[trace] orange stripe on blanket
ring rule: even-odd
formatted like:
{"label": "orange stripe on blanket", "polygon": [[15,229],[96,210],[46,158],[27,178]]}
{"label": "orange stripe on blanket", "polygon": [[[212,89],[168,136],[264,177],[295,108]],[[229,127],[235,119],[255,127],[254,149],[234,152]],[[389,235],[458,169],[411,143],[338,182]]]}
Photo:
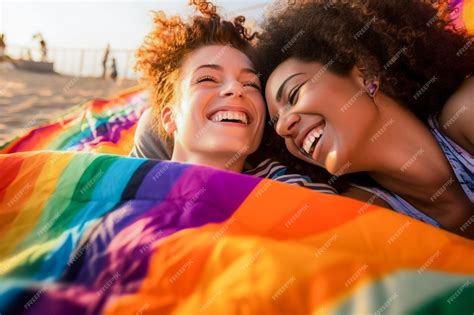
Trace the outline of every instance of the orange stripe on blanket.
{"label": "orange stripe on blanket", "polygon": [[[9,172],[7,169],[6,174],[16,173],[14,180],[10,182],[4,193],[3,199],[0,204],[1,204],[2,210],[0,214],[2,219],[0,223],[0,238],[5,235],[6,231],[10,225],[15,219],[20,212],[24,204],[27,202],[31,195],[40,173],[46,161],[38,155],[31,157],[31,163],[21,164],[17,168],[12,165],[9,166]],[[18,174],[28,174],[28,178],[24,175],[18,179]],[[4,162],[8,163],[10,159],[6,158]],[[18,156],[17,158],[24,160],[24,157]],[[0,249],[5,244],[0,244]]]}
{"label": "orange stripe on blanket", "polygon": [[[24,159],[18,156],[0,155],[0,169],[2,169],[2,180],[0,183],[0,204],[2,204],[8,187],[15,179],[19,172]],[[3,221],[1,221],[0,226],[2,225]],[[3,214],[4,209],[2,209]]]}
{"label": "orange stripe on blanket", "polygon": [[[292,185],[270,180],[262,180],[252,193],[243,203],[233,217],[238,224],[229,225],[229,233],[239,232],[240,227],[262,236],[270,235],[275,238],[300,237],[305,237],[312,234],[324,232],[344,224],[362,213],[373,211],[380,208],[369,203],[365,203],[349,198],[320,193]],[[282,199],[281,196],[288,196]]]}
{"label": "orange stripe on blanket", "polygon": [[474,35],[474,0],[464,0],[464,2],[462,10],[462,17],[466,28],[468,32],[469,33]]}

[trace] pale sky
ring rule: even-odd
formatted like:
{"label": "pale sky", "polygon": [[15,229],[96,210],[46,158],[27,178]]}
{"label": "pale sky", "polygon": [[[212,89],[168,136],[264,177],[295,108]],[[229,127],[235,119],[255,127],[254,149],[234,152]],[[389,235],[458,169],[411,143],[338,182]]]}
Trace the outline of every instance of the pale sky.
{"label": "pale sky", "polygon": [[[162,10],[169,14],[185,16],[193,13],[193,7],[188,5],[188,0],[143,0],[139,1],[83,0],[52,0],[48,1],[32,0],[0,0],[0,32],[5,33],[7,46],[7,53],[16,58],[27,58],[27,49],[32,47],[32,55],[34,60],[40,60],[39,43],[32,40],[32,35],[41,31],[47,43],[49,51],[48,56],[48,61],[54,61],[54,70],[64,74],[98,76],[102,70],[101,60],[107,43],[111,44],[112,52],[111,57],[116,59],[120,76],[135,77],[132,69],[134,62],[134,52],[152,27],[152,11]],[[263,14],[265,5],[269,4],[270,0],[218,0],[213,2],[220,8],[219,13],[226,17],[234,17],[241,14],[246,16],[250,20],[258,20]]]}
{"label": "pale sky", "polygon": [[[41,32],[50,47],[87,48],[103,49],[108,41],[116,49],[135,49],[150,29],[152,23],[150,11],[155,10],[162,10],[171,14],[187,12],[192,12],[187,0],[126,1],[112,1],[108,0],[94,1],[44,1],[0,0],[0,31],[6,34],[7,44],[12,45],[34,45],[31,38],[34,33]],[[265,0],[235,0],[225,1],[221,0],[213,2],[220,7],[222,13],[230,12],[233,17],[235,12],[241,13],[251,18],[258,18],[262,14],[264,5],[271,1]],[[241,11],[247,8],[251,10]]]}

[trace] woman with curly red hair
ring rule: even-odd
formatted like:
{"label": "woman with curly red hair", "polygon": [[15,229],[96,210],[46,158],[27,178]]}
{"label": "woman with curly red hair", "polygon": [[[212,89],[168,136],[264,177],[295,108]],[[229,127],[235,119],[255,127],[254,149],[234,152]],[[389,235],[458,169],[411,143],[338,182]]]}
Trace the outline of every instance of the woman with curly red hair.
{"label": "woman with curly red hair", "polygon": [[[271,123],[291,154],[299,159],[325,169],[336,175],[362,173],[368,175],[364,185],[353,185],[363,190],[381,197],[387,205],[397,211],[465,236],[474,237],[474,178],[474,138],[473,119],[474,80],[471,76],[474,71],[474,37],[454,28],[452,18],[452,9],[447,1],[379,0],[314,0],[290,4],[283,10],[276,10],[266,19],[257,49],[261,57],[257,66],[267,81],[265,94]],[[358,194],[358,198],[367,200],[370,196]]]}
{"label": "woman with curly red hair", "polygon": [[[266,112],[259,75],[255,69],[252,61],[254,53],[252,42],[255,37],[243,25],[245,19],[240,15],[233,22],[222,20],[216,12],[216,7],[210,2],[197,0],[192,2],[199,9],[200,14],[193,15],[189,21],[183,21],[179,16],[168,17],[161,11],[155,15],[155,27],[138,50],[136,67],[143,75],[142,80],[149,86],[152,108],[141,120],[137,128],[132,156],[165,159],[169,158],[174,161],[205,165],[241,173],[248,156],[256,151],[260,144],[264,129]],[[295,174],[286,174],[286,168],[276,162],[267,159],[246,173],[300,185],[323,192],[335,193],[330,185],[311,183],[308,178]]]}

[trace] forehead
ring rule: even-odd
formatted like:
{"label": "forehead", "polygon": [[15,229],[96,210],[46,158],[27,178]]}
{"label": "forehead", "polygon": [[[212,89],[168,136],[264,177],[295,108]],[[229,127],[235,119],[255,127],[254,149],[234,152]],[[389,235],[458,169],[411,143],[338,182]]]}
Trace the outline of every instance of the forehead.
{"label": "forehead", "polygon": [[227,69],[235,69],[239,70],[243,68],[254,68],[252,63],[248,57],[244,53],[237,49],[230,46],[222,45],[209,45],[197,49],[187,56],[183,64],[182,69],[185,75],[193,72],[199,66],[207,64],[220,65]]}

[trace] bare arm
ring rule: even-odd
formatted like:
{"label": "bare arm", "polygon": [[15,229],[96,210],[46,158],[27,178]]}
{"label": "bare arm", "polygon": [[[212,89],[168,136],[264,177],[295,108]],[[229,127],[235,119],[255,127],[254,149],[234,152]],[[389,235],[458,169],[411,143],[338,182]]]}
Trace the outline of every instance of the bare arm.
{"label": "bare arm", "polygon": [[443,133],[444,133],[455,142],[466,150],[471,154],[474,154],[474,77],[471,77],[464,81],[460,88],[449,98],[441,112],[439,118],[440,127]]}

